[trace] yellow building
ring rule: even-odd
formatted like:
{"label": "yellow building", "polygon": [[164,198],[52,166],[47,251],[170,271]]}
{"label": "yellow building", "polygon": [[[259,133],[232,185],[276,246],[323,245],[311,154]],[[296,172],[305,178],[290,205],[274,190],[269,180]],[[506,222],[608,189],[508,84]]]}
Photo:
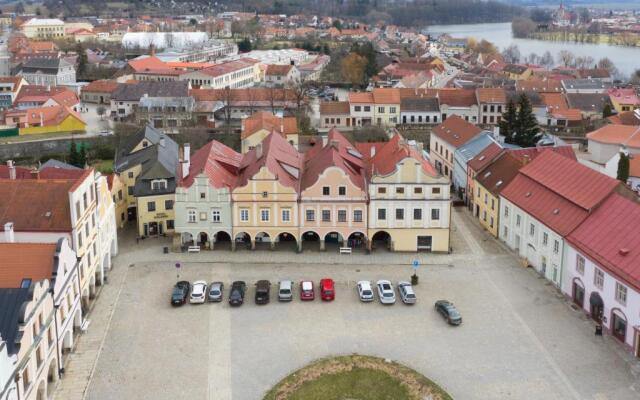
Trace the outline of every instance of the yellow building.
{"label": "yellow building", "polygon": [[10,111],[5,114],[5,124],[14,125],[19,128],[19,135],[43,134],[84,132],[86,128],[86,124],[80,116],[74,110],[62,105],[57,106],[32,108],[24,110],[20,110]]}
{"label": "yellow building", "polygon": [[519,170],[523,164],[520,159],[506,151],[498,158],[486,167],[478,172],[474,180],[474,203],[477,207],[477,215],[481,225],[495,237],[498,237],[499,232],[500,204],[500,193],[518,173]]}
{"label": "yellow building", "polygon": [[636,94],[635,89],[631,88],[617,88],[608,90],[609,97],[614,108],[618,113],[626,112],[635,110],[636,108],[640,108],[640,97]]}
{"label": "yellow building", "polygon": [[232,205],[234,247],[240,238],[254,250],[256,243],[268,244],[273,248],[277,243],[287,241],[297,243],[299,239],[297,203],[299,183],[302,166],[302,155],[278,133],[272,133],[262,143],[257,145],[244,156],[239,172],[238,184],[232,192],[233,207]]}
{"label": "yellow building", "polygon": [[260,111],[246,118],[242,121],[241,144],[241,152],[244,154],[255,147],[264,140],[267,136],[273,132],[277,133],[284,137],[294,148],[298,149],[298,129],[296,117],[279,117],[267,112]]}
{"label": "yellow building", "polygon": [[115,208],[115,215],[116,223],[119,228],[123,228],[127,221],[127,190],[125,184],[118,174],[113,173],[107,176],[107,180],[109,189]]}
{"label": "yellow building", "polygon": [[530,78],[532,74],[532,70],[528,67],[523,65],[513,64],[507,64],[503,69],[504,75],[513,80],[526,80]]}
{"label": "yellow building", "polygon": [[[155,236],[173,233],[175,216],[174,209],[175,193],[170,193],[136,197],[138,232],[139,236],[144,237]],[[157,182],[161,182],[159,179]]]}

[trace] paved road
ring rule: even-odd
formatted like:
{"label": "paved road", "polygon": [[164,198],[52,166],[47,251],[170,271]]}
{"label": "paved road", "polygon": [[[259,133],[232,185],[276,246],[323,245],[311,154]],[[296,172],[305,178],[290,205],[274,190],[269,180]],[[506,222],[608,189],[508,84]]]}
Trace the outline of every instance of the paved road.
{"label": "paved road", "polygon": [[[637,399],[640,367],[611,337],[593,337],[593,324],[579,312],[573,310],[556,291],[532,271],[520,267],[517,260],[490,238],[462,211],[454,212],[454,255],[422,256],[429,265],[420,270],[421,283],[416,287],[419,303],[414,307],[359,303],[353,285],[359,279],[406,279],[411,272],[407,255],[356,255],[334,259],[332,255],[269,252],[207,253],[184,255],[161,255],[160,244],[148,241],[143,245],[125,243],[94,312],[91,329],[106,335],[104,341],[79,342],[79,350],[94,347],[99,356],[85,397],[89,399],[188,399],[257,400],[278,380],[315,359],[331,354],[362,353],[391,358],[410,366],[433,379],[458,399]],[[168,305],[168,292],[176,277],[173,262],[179,257],[183,262],[182,278],[191,279],[222,280],[228,284],[238,278],[251,283],[259,279],[314,279],[330,276],[337,281],[337,300],[332,303],[302,303],[254,305],[251,299],[239,309],[232,309],[226,304],[187,305],[176,310]],[[447,327],[431,306],[440,297],[454,300],[463,314],[464,324],[458,328]],[[60,390],[57,399],[80,399]],[[75,386],[82,387],[82,377],[77,372]],[[262,263],[253,262],[255,254],[262,257]],[[78,358],[73,353],[70,368]]]}

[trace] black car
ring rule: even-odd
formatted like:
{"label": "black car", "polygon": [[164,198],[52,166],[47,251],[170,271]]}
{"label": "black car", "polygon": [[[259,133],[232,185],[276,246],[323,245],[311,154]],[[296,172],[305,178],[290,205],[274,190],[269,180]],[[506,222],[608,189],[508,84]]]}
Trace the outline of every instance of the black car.
{"label": "black car", "polygon": [[269,303],[270,295],[270,282],[267,280],[259,280],[256,284],[256,289],[255,300],[256,304],[265,304]]}
{"label": "black car", "polygon": [[460,314],[454,305],[454,304],[446,300],[440,300],[435,302],[435,307],[436,311],[440,313],[447,321],[451,325],[460,325],[462,322],[462,318]]}
{"label": "black car", "polygon": [[231,287],[229,297],[229,304],[232,306],[239,306],[243,304],[246,287],[246,283],[243,281],[234,281]]}
{"label": "black car", "polygon": [[187,281],[179,281],[173,288],[171,298],[171,304],[175,306],[179,306],[185,304],[189,295],[190,289],[190,283]]}

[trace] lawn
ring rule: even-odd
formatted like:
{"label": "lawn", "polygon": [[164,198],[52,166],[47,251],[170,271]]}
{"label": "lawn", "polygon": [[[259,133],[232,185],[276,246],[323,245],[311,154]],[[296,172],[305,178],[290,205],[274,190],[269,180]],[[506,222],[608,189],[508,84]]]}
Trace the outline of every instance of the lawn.
{"label": "lawn", "polygon": [[113,160],[96,160],[92,163],[92,167],[93,167],[98,171],[104,174],[111,174],[113,171]]}

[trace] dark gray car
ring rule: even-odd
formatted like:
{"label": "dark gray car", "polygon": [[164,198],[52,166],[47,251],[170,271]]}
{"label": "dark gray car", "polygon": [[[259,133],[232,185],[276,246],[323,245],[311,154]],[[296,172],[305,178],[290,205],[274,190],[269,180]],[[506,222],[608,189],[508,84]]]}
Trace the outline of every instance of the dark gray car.
{"label": "dark gray car", "polygon": [[440,300],[435,302],[435,308],[447,321],[451,325],[460,325],[462,322],[462,318],[460,314],[454,305],[454,304],[446,300]]}

